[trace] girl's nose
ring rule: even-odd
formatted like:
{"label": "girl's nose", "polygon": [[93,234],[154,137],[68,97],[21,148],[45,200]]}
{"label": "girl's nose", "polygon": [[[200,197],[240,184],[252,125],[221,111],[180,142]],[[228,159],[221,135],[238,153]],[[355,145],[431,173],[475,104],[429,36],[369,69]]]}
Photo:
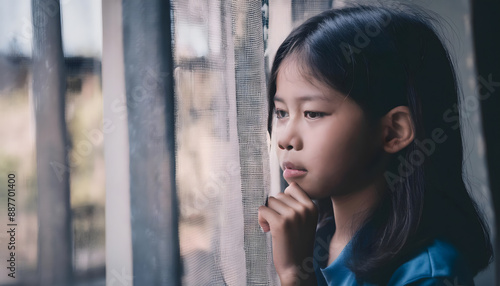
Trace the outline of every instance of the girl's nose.
{"label": "girl's nose", "polygon": [[277,141],[279,149],[284,150],[290,151],[293,150],[297,151],[301,149],[302,149],[302,142],[300,138],[299,133],[296,127],[291,124],[289,124],[277,133],[278,137],[277,135],[278,140]]}
{"label": "girl's nose", "polygon": [[283,150],[286,150],[284,149],[288,150],[288,151],[293,149],[293,146],[291,145],[287,145],[286,148],[280,144],[278,144],[279,148]]}

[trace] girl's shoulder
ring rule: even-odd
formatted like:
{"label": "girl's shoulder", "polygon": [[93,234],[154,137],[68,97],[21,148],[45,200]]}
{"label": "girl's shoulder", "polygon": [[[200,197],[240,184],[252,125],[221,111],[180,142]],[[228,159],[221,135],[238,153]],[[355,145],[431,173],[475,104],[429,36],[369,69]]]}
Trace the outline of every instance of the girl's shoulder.
{"label": "girl's shoulder", "polygon": [[387,285],[393,286],[408,285],[420,286],[455,285],[474,285],[473,278],[467,266],[465,259],[459,250],[449,242],[441,239],[435,239],[432,243],[425,247],[410,259],[397,268]]}

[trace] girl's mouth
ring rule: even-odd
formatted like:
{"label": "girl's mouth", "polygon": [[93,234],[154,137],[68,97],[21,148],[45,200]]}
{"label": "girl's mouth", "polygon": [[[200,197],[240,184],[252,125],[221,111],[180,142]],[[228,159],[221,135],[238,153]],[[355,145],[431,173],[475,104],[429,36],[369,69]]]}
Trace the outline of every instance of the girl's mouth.
{"label": "girl's mouth", "polygon": [[291,178],[295,178],[303,176],[308,172],[306,170],[296,169],[285,169],[283,173],[283,177],[286,179]]}
{"label": "girl's mouth", "polygon": [[283,176],[285,179],[290,178],[294,178],[304,176],[307,172],[307,170],[299,166],[297,166],[293,164],[290,162],[285,162],[283,163],[283,167],[284,173],[283,171]]}

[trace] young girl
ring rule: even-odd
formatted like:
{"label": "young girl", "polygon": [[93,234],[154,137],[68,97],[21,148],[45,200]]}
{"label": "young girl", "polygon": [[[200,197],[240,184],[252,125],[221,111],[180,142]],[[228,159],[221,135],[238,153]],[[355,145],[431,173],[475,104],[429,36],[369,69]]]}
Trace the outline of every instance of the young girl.
{"label": "young girl", "polygon": [[357,6],[338,10],[327,11],[310,19],[292,31],[277,51],[269,82],[270,124],[276,137],[278,155],[284,177],[289,184],[285,191],[269,199],[266,205],[259,208],[259,223],[265,232],[271,231],[274,263],[282,285],[473,285],[473,277],[492,261],[492,248],[488,231],[462,180],[462,141],[459,127],[457,106],[460,102],[455,72],[449,55],[425,13],[379,7]]}

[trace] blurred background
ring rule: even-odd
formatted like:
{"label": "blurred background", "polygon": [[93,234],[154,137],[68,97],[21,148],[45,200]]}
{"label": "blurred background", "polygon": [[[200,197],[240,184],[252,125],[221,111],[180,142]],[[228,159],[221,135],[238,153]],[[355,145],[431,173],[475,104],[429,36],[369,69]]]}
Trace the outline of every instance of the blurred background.
{"label": "blurred background", "polygon": [[[65,90],[61,95],[65,101],[64,113],[67,129],[67,139],[64,149],[70,158],[71,162],[44,167],[51,172],[58,171],[69,175],[69,188],[63,191],[70,193],[71,241],[72,269],[78,281],[90,281],[96,277],[105,277],[105,226],[104,217],[105,195],[105,182],[102,123],[103,118],[101,78],[102,33],[101,0],[82,1],[61,1],[62,38]],[[37,152],[52,153],[51,148],[37,150],[34,94],[32,90],[33,72],[33,22],[31,0],[18,1],[0,0],[0,135],[0,181],[3,186],[7,186],[7,174],[12,171],[16,176],[16,219],[18,223],[16,238],[17,249],[16,254],[17,263],[16,280],[8,277],[9,270],[5,267],[0,267],[0,285],[36,285],[38,280],[37,273],[38,233],[38,204],[39,188],[48,188],[37,184]],[[7,192],[2,187],[0,213],[5,214],[1,219],[2,223],[0,237],[3,245],[9,238],[5,230],[7,216]],[[57,240],[50,250],[64,256],[63,250],[58,245]],[[8,257],[8,247],[0,247],[0,258]],[[55,106],[50,112],[55,114],[59,112]],[[55,228],[48,231],[57,232],[61,230]],[[58,206],[48,205],[54,209]]]}
{"label": "blurred background", "polygon": [[[0,285],[278,285],[270,254],[270,239],[257,226],[257,209],[268,195],[280,192],[280,173],[267,130],[266,76],[277,48],[292,29],[311,16],[330,8],[340,8],[350,3],[374,3],[366,1],[306,0],[147,0],[0,0],[0,186],[6,187],[9,173],[16,174],[16,279],[9,278],[7,267],[0,267]],[[482,116],[477,91],[478,74],[488,78],[476,62],[472,3],[466,0],[412,1],[377,1],[386,5],[415,4],[436,12],[442,19],[442,34],[458,68],[462,91],[468,102],[461,111],[466,155],[464,175],[491,228],[492,238],[496,244],[494,204],[499,200],[491,185],[494,165],[488,167],[488,158],[497,158],[485,138]],[[7,192],[1,187],[0,194],[0,236],[0,258],[7,257]],[[495,285],[495,262],[476,277],[476,285]],[[482,39],[492,36],[483,29]]]}

